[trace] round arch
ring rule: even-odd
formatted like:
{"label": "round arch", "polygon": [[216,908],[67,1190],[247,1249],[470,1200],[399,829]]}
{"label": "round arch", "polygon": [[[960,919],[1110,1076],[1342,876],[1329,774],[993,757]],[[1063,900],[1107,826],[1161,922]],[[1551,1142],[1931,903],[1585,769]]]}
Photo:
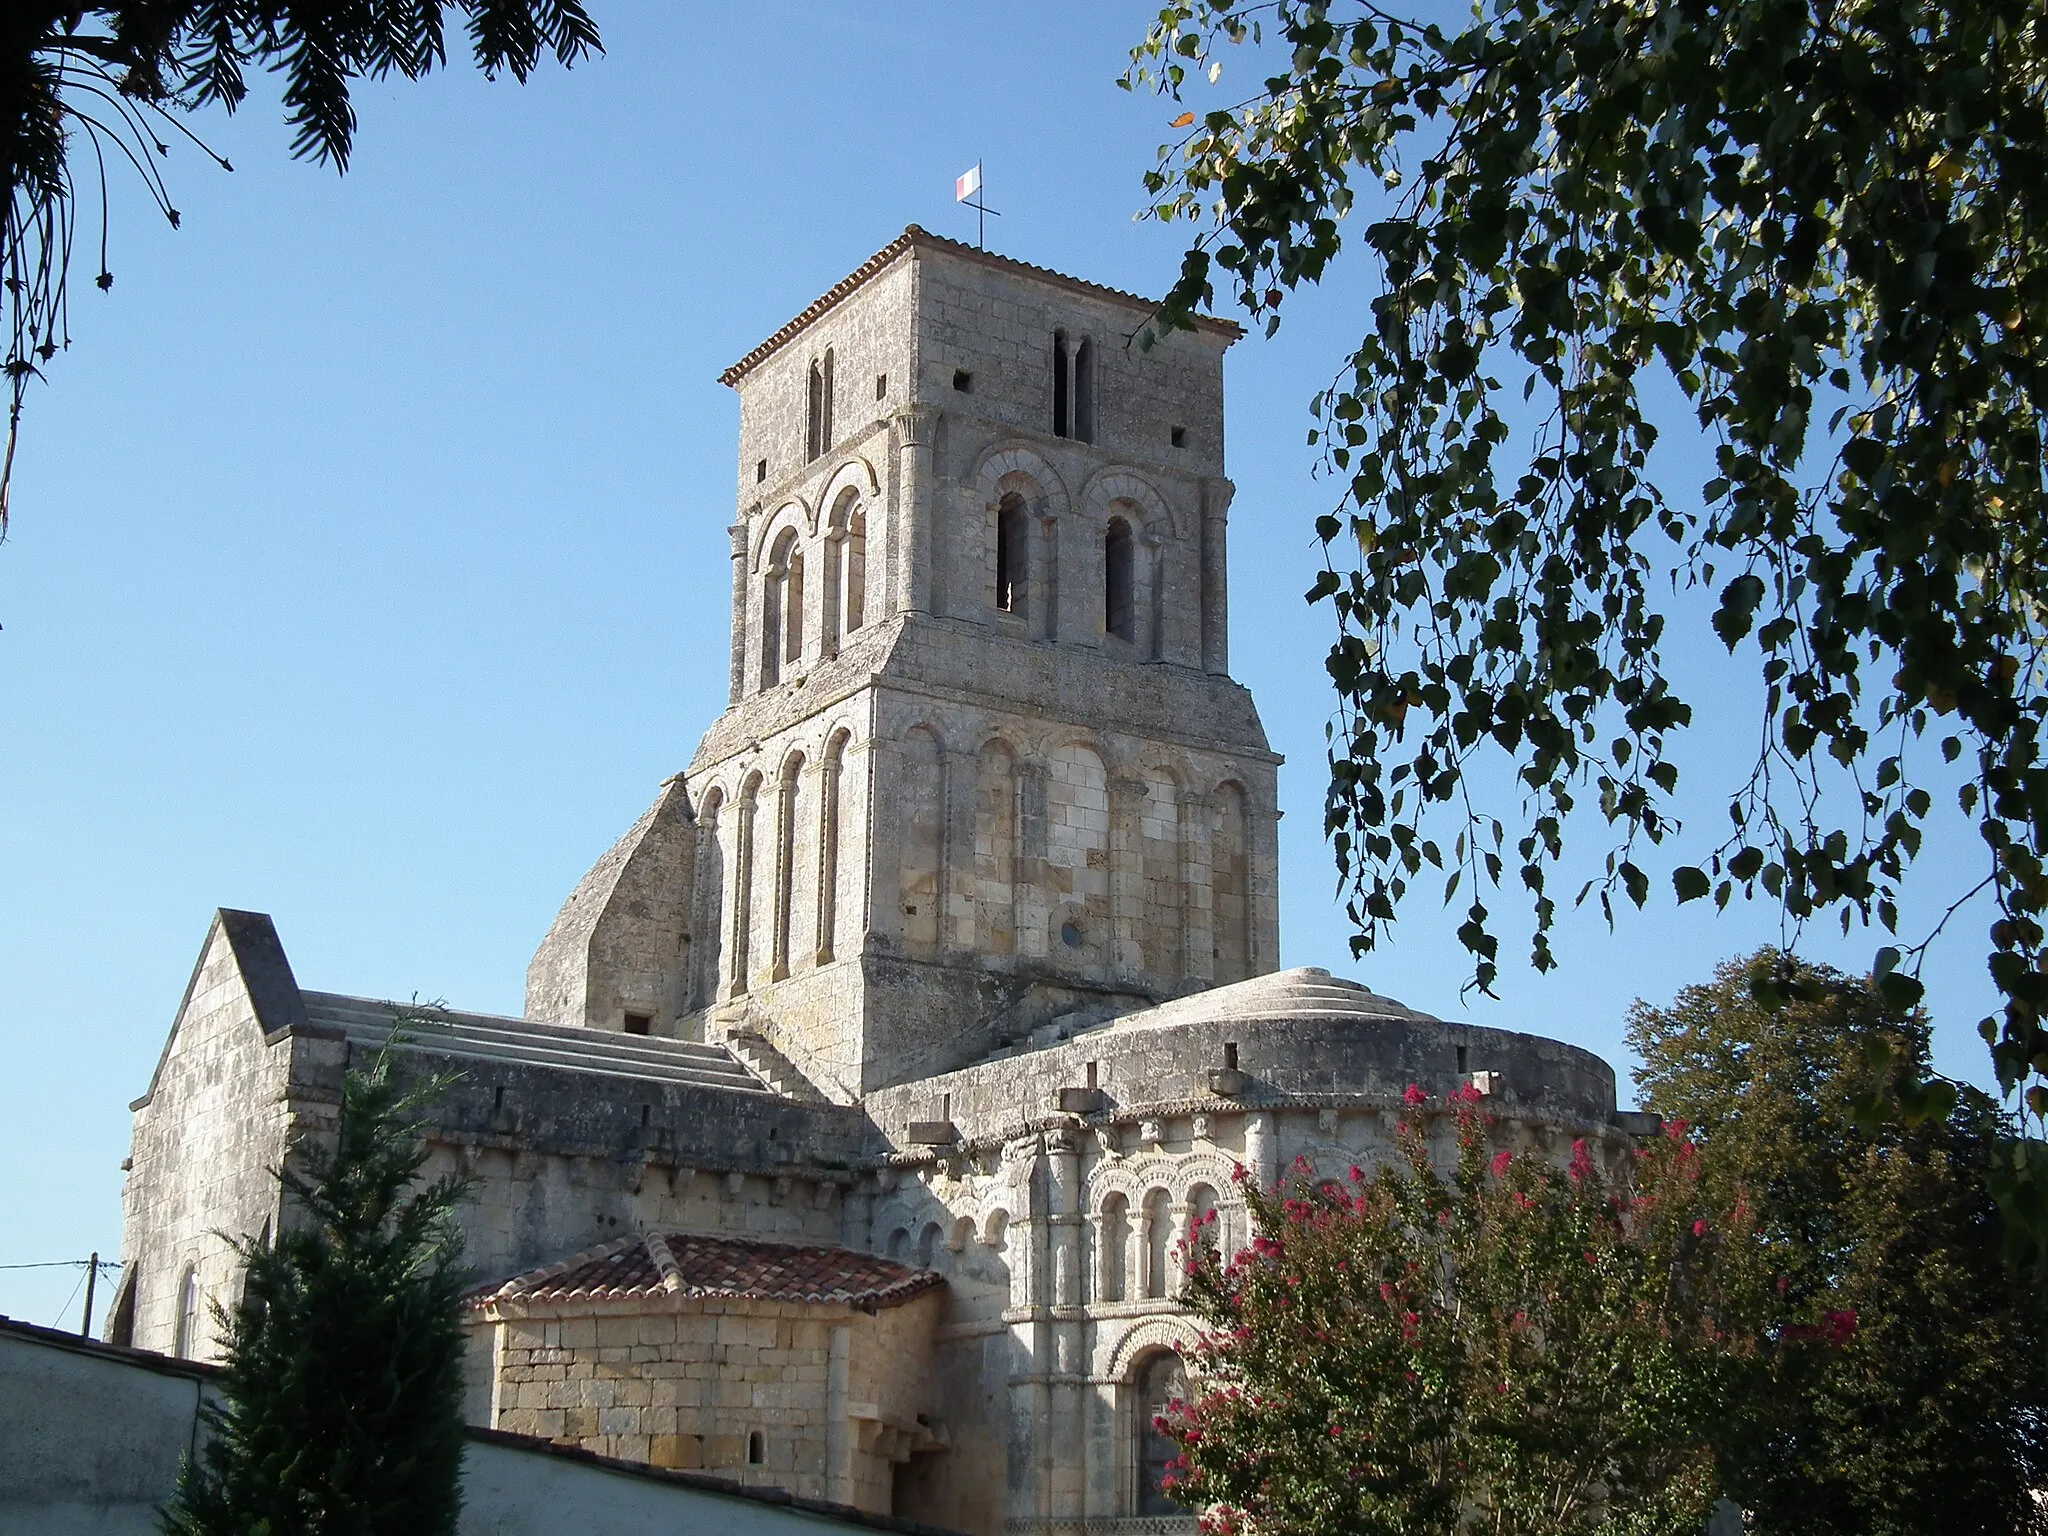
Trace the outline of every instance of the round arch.
{"label": "round arch", "polygon": [[1185,537],[1180,520],[1167,500],[1148,480],[1126,468],[1110,467],[1097,472],[1084,487],[1080,504],[1093,519],[1106,522],[1111,504],[1120,501],[1129,503],[1138,508],[1148,529],[1154,533],[1167,532],[1177,539]]}
{"label": "round arch", "polygon": [[1014,442],[998,442],[983,452],[968,480],[982,494],[984,501],[993,504],[999,499],[999,489],[1006,476],[1020,473],[1038,488],[1043,504],[1030,508],[1034,515],[1057,518],[1065,515],[1071,503],[1063,483],[1051,464],[1031,448]]}
{"label": "round arch", "polygon": [[753,530],[750,569],[757,574],[761,571],[776,537],[786,528],[795,528],[800,540],[814,531],[817,515],[815,509],[801,497],[794,497],[780,505],[773,513],[761,519]]}

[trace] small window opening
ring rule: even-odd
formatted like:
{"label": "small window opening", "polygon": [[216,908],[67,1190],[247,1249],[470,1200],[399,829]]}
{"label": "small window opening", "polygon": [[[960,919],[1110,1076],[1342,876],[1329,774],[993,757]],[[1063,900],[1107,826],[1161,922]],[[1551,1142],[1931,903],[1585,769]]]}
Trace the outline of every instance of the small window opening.
{"label": "small window opening", "polygon": [[1094,354],[1091,341],[1081,340],[1074,351],[1073,409],[1072,436],[1082,442],[1093,443],[1096,439],[1095,420]]}
{"label": "small window opening", "polygon": [[756,483],[765,482],[768,470],[768,461],[764,458],[757,461],[756,470]]}
{"label": "small window opening", "polygon": [[1092,1091],[1098,1089],[1098,1061],[1088,1061],[1085,1068],[1085,1087]]}
{"label": "small window opening", "polygon": [[1003,612],[1020,613],[1024,606],[1028,521],[1022,499],[1011,493],[1002,499],[997,514],[996,564],[996,607]]}
{"label": "small window opening", "polygon": [[643,1128],[648,1126],[651,1121],[651,1104],[643,1103],[641,1107],[641,1114],[640,1123]]}
{"label": "small window opening", "polygon": [[502,1111],[504,1107],[505,1095],[505,1089],[502,1085],[495,1088],[494,1105],[494,1111]]}
{"label": "small window opening", "polygon": [[1170,430],[1170,437],[1171,445],[1176,448],[1183,448],[1186,444],[1186,429],[1182,426],[1175,425]]}
{"label": "small window opening", "polygon": [[793,551],[789,557],[785,582],[784,620],[785,624],[784,660],[791,663],[801,661],[803,653],[804,560],[801,551]]}
{"label": "small window opening", "polygon": [[1457,1071],[1461,1074],[1468,1072],[1468,1060],[1469,1054],[1468,1047],[1460,1044],[1456,1049]]}
{"label": "small window opening", "polygon": [[886,397],[888,378],[886,373],[876,375],[875,386],[875,397],[878,402]]}
{"label": "small window opening", "polygon": [[200,1289],[195,1268],[188,1267],[185,1271],[180,1286],[178,1311],[175,1331],[173,1353],[177,1358],[191,1359],[197,1344],[200,1315]]}
{"label": "small window opening", "polygon": [[1057,437],[1068,438],[1070,423],[1069,400],[1069,358],[1067,336],[1063,330],[1055,330],[1053,337],[1053,434]]}
{"label": "small window opening", "polygon": [[829,450],[834,440],[832,420],[834,354],[829,348],[822,358],[812,362],[809,373],[806,420],[806,442],[807,460],[816,460]]}
{"label": "small window opening", "polygon": [[942,1094],[939,1118],[942,1122],[951,1122],[951,1098],[950,1093]]}
{"label": "small window opening", "polygon": [[753,1430],[748,1432],[747,1445],[747,1464],[754,1466],[765,1465],[766,1458],[765,1449],[765,1433],[760,1430]]}
{"label": "small window opening", "polygon": [[967,393],[971,392],[972,384],[972,373],[966,370],[956,370],[953,375],[952,386],[956,392]]}
{"label": "small window opening", "polygon": [[1229,1070],[1237,1070],[1239,1063],[1239,1050],[1237,1042],[1226,1042],[1224,1046],[1224,1067]]}
{"label": "small window opening", "polygon": [[649,1035],[651,1028],[652,1016],[644,1013],[626,1012],[623,1017],[623,1028],[625,1033],[635,1035]]}
{"label": "small window opening", "polygon": [[1082,944],[1082,934],[1078,926],[1073,922],[1069,921],[1062,924],[1060,932],[1063,944],[1070,948],[1079,948]]}
{"label": "small window opening", "polygon": [[1110,519],[1104,545],[1104,632],[1128,641],[1134,636],[1133,592],[1134,556],[1132,532],[1128,522],[1120,517]]}

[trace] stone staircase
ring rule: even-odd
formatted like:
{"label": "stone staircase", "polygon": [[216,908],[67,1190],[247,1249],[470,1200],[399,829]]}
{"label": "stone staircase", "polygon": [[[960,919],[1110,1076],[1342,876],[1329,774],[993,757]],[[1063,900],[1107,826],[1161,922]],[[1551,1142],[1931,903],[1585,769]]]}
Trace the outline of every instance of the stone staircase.
{"label": "stone staircase", "polygon": [[[753,1069],[727,1047],[669,1039],[549,1025],[489,1015],[435,1011],[430,1019],[406,1025],[409,1047],[445,1057],[522,1063],[562,1070],[755,1093],[787,1092],[766,1073]],[[340,1029],[352,1043],[374,1048],[385,1043],[405,1006],[386,1001],[307,991],[301,992],[310,1024]]]}
{"label": "stone staircase", "polygon": [[726,1046],[737,1059],[769,1085],[773,1091],[785,1097],[804,1102],[828,1103],[827,1096],[814,1086],[807,1077],[763,1036],[755,1032],[742,1030],[727,1035]]}

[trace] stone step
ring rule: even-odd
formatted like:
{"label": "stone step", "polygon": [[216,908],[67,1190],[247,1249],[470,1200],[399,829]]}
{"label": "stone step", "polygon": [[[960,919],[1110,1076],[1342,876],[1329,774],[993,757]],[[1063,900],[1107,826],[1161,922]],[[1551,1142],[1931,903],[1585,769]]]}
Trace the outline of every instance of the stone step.
{"label": "stone step", "polygon": [[[422,1047],[443,1055],[522,1062],[562,1069],[758,1092],[770,1091],[765,1083],[725,1048],[698,1043],[575,1029],[483,1015],[448,1014],[414,1029]],[[309,1020],[342,1029],[351,1040],[376,1046],[388,1038],[395,1021],[396,1005],[367,999],[307,993]]]}

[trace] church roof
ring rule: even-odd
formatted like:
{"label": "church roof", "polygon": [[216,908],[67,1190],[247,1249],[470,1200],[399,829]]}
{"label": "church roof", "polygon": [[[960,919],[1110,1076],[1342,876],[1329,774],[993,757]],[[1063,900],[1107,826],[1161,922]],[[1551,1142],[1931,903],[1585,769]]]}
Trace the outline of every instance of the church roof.
{"label": "church roof", "polygon": [[606,1300],[671,1295],[686,1299],[734,1298],[847,1305],[866,1310],[899,1305],[945,1283],[939,1274],[875,1255],[838,1247],[698,1234],[648,1232],[594,1248],[470,1293],[472,1307],[507,1300]]}
{"label": "church roof", "polygon": [[[1159,308],[1156,300],[1075,277],[937,235],[913,224],[720,375],[720,382],[730,388],[822,315],[834,308],[913,246],[950,253],[1091,297],[1108,300],[1148,311]],[[1243,335],[1243,328],[1234,322],[1209,316],[1196,316],[1196,328],[1234,341]]]}

